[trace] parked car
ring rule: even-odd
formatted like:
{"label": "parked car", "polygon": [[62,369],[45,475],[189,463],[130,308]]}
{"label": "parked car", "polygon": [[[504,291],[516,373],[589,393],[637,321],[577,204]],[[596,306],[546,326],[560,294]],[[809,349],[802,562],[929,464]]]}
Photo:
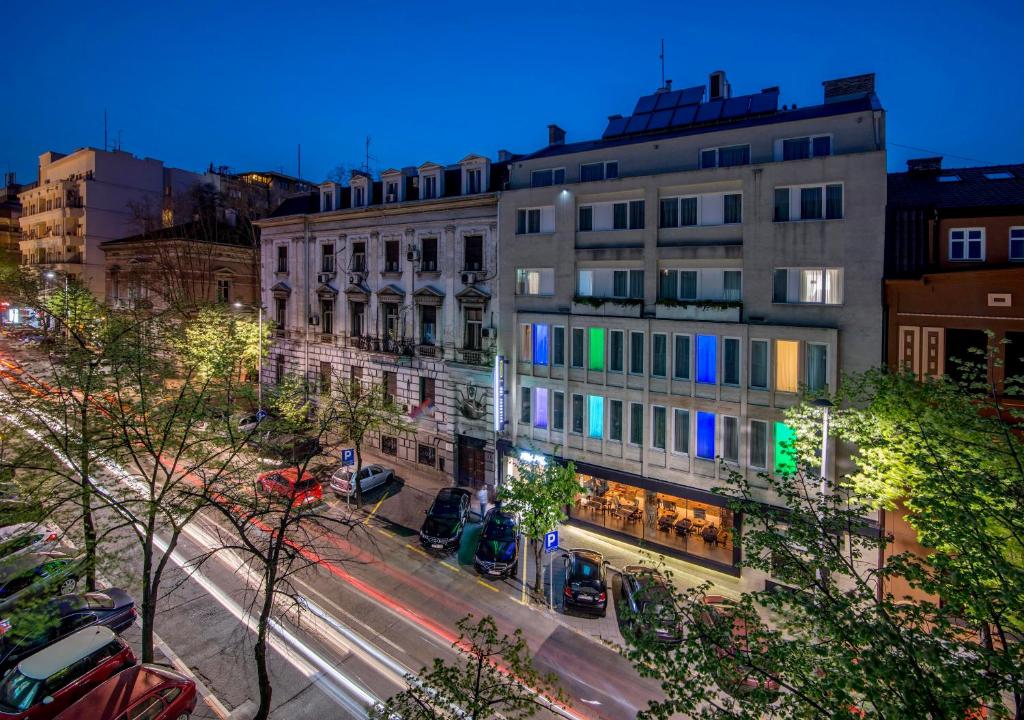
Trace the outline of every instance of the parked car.
{"label": "parked car", "polygon": [[[370,464],[361,468],[358,474],[360,481],[361,492],[365,493],[394,480],[394,470],[378,464]],[[356,487],[354,474],[349,468],[339,467],[332,475],[330,481],[331,490],[338,496],[343,496],[348,499],[355,495]]]}
{"label": "parked car", "polygon": [[463,488],[443,488],[438,493],[427,512],[420,534],[420,542],[426,549],[446,551],[460,546],[464,527],[469,517],[471,498],[471,493]]}
{"label": "parked car", "polygon": [[604,557],[596,551],[581,549],[570,549],[563,555],[565,570],[565,586],[563,594],[563,604],[566,609],[573,608],[590,611],[595,611],[604,617],[607,609],[608,589]]}
{"label": "parked car", "polygon": [[640,565],[628,565],[621,571],[621,607],[625,610],[619,617],[624,617],[632,632],[638,637],[647,638],[666,644],[678,644],[682,641],[681,614],[666,578],[656,568]]}
{"label": "parked car", "polygon": [[129,645],[106,627],[96,626],[80,630],[24,659],[0,681],[0,720],[51,720],[66,708],[112,676],[136,664],[136,658]]}
{"label": "parked car", "polygon": [[62,545],[73,548],[73,544],[63,539],[63,533],[59,527],[47,522],[25,522],[0,528],[0,560],[12,556],[34,552],[47,551],[60,549]]}
{"label": "parked car", "polygon": [[65,595],[73,593],[77,586],[81,563],[80,559],[60,552],[43,552],[16,555],[0,562],[0,617],[6,615],[21,601],[31,596],[43,594],[58,594]]}
{"label": "parked car", "polygon": [[274,434],[268,431],[255,433],[248,438],[248,442],[260,456],[287,465],[300,465],[319,454],[322,449],[318,438],[295,434]]}
{"label": "parked car", "polygon": [[482,574],[500,577],[504,576],[515,577],[518,563],[518,529],[514,516],[501,510],[499,506],[490,510],[485,516],[482,530],[474,557],[474,567]]}
{"label": "parked car", "polygon": [[255,431],[258,425],[269,418],[269,415],[264,415],[262,418],[257,416],[257,414],[250,414],[242,417],[238,420],[237,427],[238,431],[243,435],[247,435]]}
{"label": "parked car", "polygon": [[322,490],[320,481],[307,471],[303,472],[300,480],[297,468],[286,468],[281,470],[275,470],[262,473],[258,476],[257,485],[260,492],[266,495],[272,495],[291,499],[292,504],[298,505],[313,504],[322,501]]}
{"label": "parked car", "polygon": [[719,685],[724,691],[736,695],[754,691],[776,692],[780,689],[777,682],[754,672],[743,659],[760,650],[757,646],[751,647],[750,636],[762,628],[749,626],[746,618],[739,615],[735,604],[726,598],[715,595],[705,595],[700,609],[695,615],[695,621],[704,626],[705,632],[713,637],[720,635],[723,631],[728,634],[729,641],[715,649],[719,657],[735,658],[735,665],[722,663],[717,681]]}
{"label": "parked car", "polygon": [[55,720],[94,720],[98,718],[141,720],[184,720],[195,710],[197,699],[195,681],[161,665],[144,664],[129,668],[108,679],[58,715]]}
{"label": "parked car", "polygon": [[76,595],[66,595],[55,598],[36,608],[31,608],[24,617],[11,617],[12,627],[0,637],[0,677],[23,659],[45,647],[83,628],[94,626],[106,626],[118,634],[131,626],[136,616],[135,602],[128,593],[118,587]]}

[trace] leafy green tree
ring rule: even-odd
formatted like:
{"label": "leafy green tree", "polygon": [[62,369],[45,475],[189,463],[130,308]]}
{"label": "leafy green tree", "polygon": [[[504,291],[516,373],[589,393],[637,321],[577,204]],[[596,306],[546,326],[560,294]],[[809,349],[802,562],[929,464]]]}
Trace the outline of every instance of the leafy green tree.
{"label": "leafy green tree", "polygon": [[512,636],[500,634],[493,618],[486,616],[475,622],[471,613],[458,621],[459,637],[452,646],[460,655],[458,662],[450,663],[436,657],[431,668],[423,668],[418,675],[407,676],[409,687],[391,698],[373,712],[373,716],[379,720],[398,717],[408,720],[489,720],[493,718],[519,719],[532,717],[539,711],[565,701],[554,676],[540,674],[535,668],[521,629],[516,629]]}
{"label": "leafy green tree", "polygon": [[521,533],[531,541],[535,563],[534,594],[542,594],[542,552],[544,536],[567,518],[566,509],[584,489],[578,480],[574,463],[570,462],[566,465],[540,460],[518,462],[518,475],[509,477],[499,490],[498,498],[506,509],[516,514],[519,518]]}

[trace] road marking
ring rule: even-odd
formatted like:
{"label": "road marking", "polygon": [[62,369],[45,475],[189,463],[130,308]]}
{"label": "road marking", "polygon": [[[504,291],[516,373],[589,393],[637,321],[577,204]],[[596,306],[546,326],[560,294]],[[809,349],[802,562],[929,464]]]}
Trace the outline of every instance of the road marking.
{"label": "road marking", "polygon": [[202,699],[221,720],[229,720],[230,712],[202,681],[191,670],[173,650],[159,636],[154,633],[155,647],[161,651],[180,672],[193,680]]}
{"label": "road marking", "polygon": [[452,565],[446,561],[443,560],[439,563],[443,566],[457,573],[461,573],[461,570],[459,568]]}
{"label": "road marking", "polygon": [[370,525],[375,529],[386,536],[393,538],[398,536],[397,534],[391,531],[379,526],[375,525]]}
{"label": "road marking", "polygon": [[373,518],[383,501],[389,496],[390,490],[384,494],[376,504],[373,509],[369,514],[362,522],[365,524],[369,522]]}
{"label": "road marking", "polygon": [[495,592],[500,593],[500,590],[492,585],[480,579],[477,579],[476,582],[481,585]]}
{"label": "road marking", "polygon": [[430,555],[422,549],[412,545],[406,542],[405,547],[429,559],[432,559]]}

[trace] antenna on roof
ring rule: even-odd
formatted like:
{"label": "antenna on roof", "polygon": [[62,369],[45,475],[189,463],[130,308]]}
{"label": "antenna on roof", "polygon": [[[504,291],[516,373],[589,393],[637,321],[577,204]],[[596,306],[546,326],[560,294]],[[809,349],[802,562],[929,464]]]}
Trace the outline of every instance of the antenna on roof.
{"label": "antenna on roof", "polygon": [[369,174],[370,170],[369,162],[370,158],[370,151],[369,151],[371,140],[371,136],[367,135],[365,139],[365,161],[364,168],[365,172]]}
{"label": "antenna on roof", "polygon": [[108,150],[108,113],[106,107],[104,110],[104,141],[103,150],[106,151]]}
{"label": "antenna on roof", "polygon": [[661,69],[661,83],[660,87],[665,87],[665,61],[664,44],[664,40],[662,37],[661,42],[661,51],[659,56]]}

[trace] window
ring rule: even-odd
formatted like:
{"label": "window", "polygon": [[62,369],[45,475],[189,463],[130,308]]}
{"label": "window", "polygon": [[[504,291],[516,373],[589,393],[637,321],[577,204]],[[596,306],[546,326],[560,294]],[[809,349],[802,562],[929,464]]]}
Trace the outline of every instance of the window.
{"label": "window", "polygon": [[839,219],[843,218],[843,187],[840,183],[821,186],[809,186],[789,188],[775,188],[774,222],[782,222],[802,220]]}
{"label": "window", "polygon": [[679,273],[679,280],[678,284],[679,292],[679,299],[686,300],[695,300],[698,296],[698,271],[682,270]]}
{"label": "window", "polygon": [[330,362],[321,361],[319,364],[319,391],[321,395],[329,395],[331,390],[332,367]]}
{"label": "window", "polygon": [[778,392],[796,393],[798,389],[798,362],[799,342],[786,340],[776,340],[775,385]]}
{"label": "window", "polygon": [[362,207],[366,205],[366,192],[364,186],[356,186],[352,188],[352,203],[353,207]]}
{"label": "window", "polygon": [[422,251],[420,271],[433,272],[438,270],[438,242],[437,238],[431,237],[422,238],[421,245],[421,253]]}
{"label": "window", "polygon": [[609,355],[609,372],[623,372],[624,366],[624,332],[621,330],[610,330]]}
{"label": "window", "polygon": [[661,270],[659,278],[659,282],[658,295],[659,299],[677,299],[679,295],[678,286],[678,279],[679,273],[675,270]]}
{"label": "window", "polygon": [[381,435],[381,450],[383,454],[395,457],[397,456],[397,438],[393,436]]}
{"label": "window", "polygon": [[554,231],[554,208],[550,206],[541,208],[525,208],[517,210],[517,234],[526,234],[549,233]]}
{"label": "window", "polygon": [[1009,256],[1010,260],[1024,260],[1024,227],[1012,227],[1009,231]]}
{"label": "window", "polygon": [[843,186],[839,184],[830,184],[825,187],[826,202],[825,203],[826,219],[838,219],[843,217]]}
{"label": "window", "polygon": [[827,345],[814,343],[807,343],[807,386],[809,391],[814,392],[820,391],[827,388]]}
{"label": "window", "polygon": [[773,303],[802,303],[838,305],[843,303],[843,268],[780,268],[775,270],[773,281]]}
{"label": "window", "polygon": [[555,326],[553,329],[553,336],[552,343],[553,357],[552,364],[555,366],[564,366],[565,362],[565,328],[561,326]]}
{"label": "window", "polygon": [[724,197],[724,224],[734,224],[742,222],[742,194],[726,194]]}
{"label": "window", "polygon": [[631,229],[643,229],[645,225],[645,200],[633,200],[628,202],[619,202],[613,204],[613,218],[612,229],[618,230]]}
{"label": "window", "polygon": [[564,393],[557,391],[553,391],[552,425],[552,429],[558,431],[564,430]]}
{"label": "window", "polygon": [[483,237],[478,235],[473,235],[464,237],[464,270],[469,271],[479,271],[483,269]]}
{"label": "window", "polygon": [[749,438],[748,442],[749,450],[749,466],[758,469],[767,469],[767,423],[759,420],[751,420],[749,424]]}
{"label": "window", "polygon": [[428,405],[433,404],[435,400],[435,379],[421,375],[420,380],[419,399],[421,404]]}
{"label": "window", "polygon": [[544,388],[534,388],[534,427],[540,429],[546,429],[548,426],[548,390]]}
{"label": "window", "polygon": [[696,226],[698,223],[698,197],[685,197],[680,199],[679,220],[679,225],[683,227],[690,226]]}
{"label": "window", "polygon": [[584,411],[583,396],[578,394],[572,394],[572,432],[578,434],[582,434],[583,430],[583,417]]}
{"label": "window", "polygon": [[578,231],[593,231],[593,206],[580,206],[578,210]]}
{"label": "window", "polygon": [[281,273],[288,273],[288,245],[277,245],[277,267],[276,272]]}
{"label": "window", "polygon": [[565,168],[557,168],[555,169],[536,170],[531,172],[531,187],[544,187],[554,185],[560,185],[565,183]]}
{"label": "window", "polygon": [[641,375],[644,374],[644,332],[630,332],[630,362],[629,373]]}
{"label": "window", "polygon": [[533,324],[532,329],[533,346],[532,349],[532,361],[534,365],[548,365],[549,351],[549,326],[545,324]]}
{"label": "window", "polygon": [[800,219],[821,219],[823,216],[821,187],[806,187],[800,189]]}
{"label": "window", "polygon": [[571,337],[572,341],[571,354],[571,365],[575,368],[584,368],[584,330],[581,328],[573,328]]}
{"label": "window", "polygon": [[321,272],[327,273],[331,273],[335,272],[335,256],[334,247],[333,243],[321,245]]}
{"label": "window", "polygon": [[819,135],[786,139],[782,141],[782,160],[786,161],[791,160],[807,159],[811,157],[818,157],[831,155],[831,137],[827,135]]}
{"label": "window", "polygon": [[466,170],[466,194],[474,194],[482,192],[482,172],[479,168]]}
{"label": "window", "polygon": [[722,430],[723,434],[722,443],[722,455],[725,460],[730,462],[737,463],[739,454],[739,425],[737,417],[727,416],[723,416],[722,421]]}
{"label": "window", "polygon": [[659,227],[664,228],[673,228],[679,226],[679,202],[677,198],[671,198],[660,200]]}
{"label": "window", "polygon": [[279,385],[283,382],[285,370],[285,361],[283,355],[277,355],[275,359],[275,366],[274,375],[276,384]]}
{"label": "window", "polygon": [[521,327],[520,337],[519,356],[521,362],[532,363],[533,352],[532,329],[532,325],[524,324]]}
{"label": "window", "polygon": [[384,243],[385,256],[384,269],[385,272],[400,272],[400,242],[396,240],[389,240]]}
{"label": "window", "polygon": [[686,380],[690,380],[690,346],[691,340],[689,335],[675,335],[674,338],[675,345],[673,362],[674,366],[673,375],[674,379]]}
{"label": "window", "polygon": [[588,437],[594,439],[601,439],[603,436],[604,412],[604,398],[601,396],[589,395],[587,399],[588,407]]}
{"label": "window", "polygon": [[723,281],[723,299],[731,301],[741,300],[742,296],[742,271],[738,270],[724,270],[722,275]]}
{"label": "window", "polygon": [[383,334],[386,339],[397,339],[399,336],[399,316],[398,305],[395,303],[382,303],[381,308],[381,313],[383,321]]}
{"label": "window", "polygon": [[382,384],[389,398],[393,401],[397,402],[398,396],[398,376],[396,372],[392,371],[384,371]]}
{"label": "window", "polygon": [[396,202],[398,199],[398,183],[395,181],[388,181],[385,185],[385,202]]}
{"label": "window", "polygon": [[366,272],[366,242],[355,242],[353,244],[351,260],[351,270],[354,272]]}
{"label": "window", "polygon": [[750,384],[751,388],[767,390],[768,386],[768,340],[751,340],[750,368]]}
{"label": "window", "polygon": [[418,446],[418,460],[419,464],[427,465],[432,467],[436,466],[436,448],[430,445],[419,443]]}
{"label": "window", "polygon": [[622,438],[623,406],[622,400],[609,400],[609,440],[621,442]]}
{"label": "window", "polygon": [[789,188],[776,188],[774,195],[774,214],[773,218],[775,222],[785,222],[790,220],[790,195]]}
{"label": "window", "polygon": [[483,309],[479,307],[464,307],[464,348],[468,350],[480,350],[482,347],[482,331]]}
{"label": "window", "polygon": [[740,340],[736,338],[724,338],[722,343],[723,355],[723,376],[722,383],[726,385],[739,385],[740,381]]}
{"label": "window", "polygon": [[580,166],[580,182],[600,181],[601,180],[614,178],[618,176],[618,162],[601,162],[582,164]]}
{"label": "window", "polygon": [[633,200],[629,202],[629,225],[630,229],[643,229],[645,225],[645,200]]}
{"label": "window", "polygon": [[520,392],[520,422],[525,425],[529,425],[531,421],[531,401],[532,389],[521,385]]}
{"label": "window", "polygon": [[321,333],[327,335],[333,335],[334,331],[333,323],[334,307],[334,300],[321,299],[320,303],[321,325]]}
{"label": "window", "polygon": [[615,203],[613,206],[613,229],[618,230],[628,229],[628,204],[624,202],[622,203]]}
{"label": "window", "polygon": [[350,384],[354,386],[361,382],[363,374],[363,370],[362,366],[356,365],[350,365]]}
{"label": "window", "polygon": [[750,164],[750,145],[736,145],[724,147],[707,149],[701,151],[701,168],[726,167]]}
{"label": "window", "polygon": [[635,299],[642,299],[644,295],[644,270],[629,270],[629,297]]}
{"label": "window", "polygon": [[651,375],[655,377],[666,377],[667,373],[667,335],[663,333],[654,333],[652,336],[652,364]]}
{"label": "window", "polygon": [[774,422],[774,464],[776,472],[782,474],[793,474],[797,468],[794,444],[796,440],[796,433],[794,429],[782,422]]}
{"label": "window", "polygon": [[275,299],[275,320],[278,332],[283,333],[287,326],[287,299],[279,297]]}
{"label": "window", "polygon": [[515,292],[519,295],[536,296],[553,295],[553,268],[521,269],[516,270],[517,283]]}
{"label": "window", "polygon": [[605,367],[605,328],[588,328],[588,369],[592,371],[603,371]]}
{"label": "window", "polygon": [[643,405],[639,403],[630,403],[630,443],[634,445],[642,445],[643,441]]}
{"label": "window", "polygon": [[439,178],[435,175],[424,175],[423,178],[422,199],[433,199],[438,197],[437,184]]}
{"label": "window", "polygon": [[696,335],[696,359],[697,363],[696,380],[698,384],[717,384],[717,336],[709,335]]}
{"label": "window", "polygon": [[696,453],[698,457],[709,460],[714,460],[716,456],[715,449],[715,415],[709,412],[697,411],[697,449]]}
{"label": "window", "polygon": [[437,307],[432,305],[421,305],[421,343],[425,345],[434,345],[437,338]]}
{"label": "window", "polygon": [[231,282],[227,279],[217,279],[217,291],[216,298],[218,303],[227,303],[230,301],[231,287]]}
{"label": "window", "polygon": [[689,411],[685,409],[675,408],[673,411],[673,452],[683,454],[689,454]]}
{"label": "window", "polygon": [[629,272],[625,270],[615,270],[612,274],[613,278],[612,297],[623,298],[628,297],[629,291]]}
{"label": "window", "polygon": [[985,237],[983,228],[950,229],[949,242],[949,259],[955,261],[964,261],[985,260]]}
{"label": "window", "polygon": [[651,443],[653,449],[666,450],[666,408],[662,406],[652,406],[652,434]]}
{"label": "window", "polygon": [[594,271],[588,270],[580,270],[578,273],[578,278],[577,293],[581,296],[585,296],[589,297],[594,295]]}

